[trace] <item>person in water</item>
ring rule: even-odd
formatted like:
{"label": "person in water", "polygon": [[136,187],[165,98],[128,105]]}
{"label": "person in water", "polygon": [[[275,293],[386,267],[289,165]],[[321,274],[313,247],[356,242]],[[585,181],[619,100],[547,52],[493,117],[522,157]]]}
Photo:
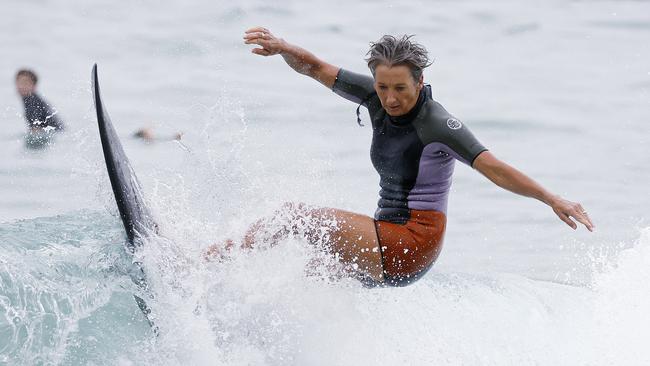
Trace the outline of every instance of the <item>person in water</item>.
{"label": "person in water", "polygon": [[29,133],[37,133],[45,131],[63,131],[64,125],[60,119],[56,110],[40,96],[36,92],[36,87],[38,80],[37,75],[32,70],[22,69],[17,72],[16,77],[16,88],[24,103],[25,113],[24,115],[27,122]]}
{"label": "person in water", "polygon": [[181,132],[177,132],[172,135],[166,136],[164,135],[160,136],[155,133],[153,128],[149,127],[143,127],[132,134],[133,138],[140,139],[146,143],[152,143],[158,141],[181,141],[183,133]]}
{"label": "person in water", "polygon": [[[366,58],[372,77],[355,73],[327,63],[306,50],[275,36],[266,28],[258,27],[245,31],[244,43],[260,46],[252,49],[252,53],[263,56],[281,55],[289,66],[299,73],[311,77],[344,98],[368,109],[373,133],[370,149],[371,160],[380,177],[379,203],[374,217],[333,208],[318,208],[289,202],[272,218],[262,219],[252,225],[240,243],[242,247],[250,247],[259,242],[273,243],[291,234],[302,234],[309,242],[322,245],[348,267],[352,275],[371,285],[405,286],[422,277],[432,265],[440,253],[446,226],[447,203],[455,161],[459,161],[475,169],[497,185],[512,192],[537,199],[548,205],[562,221],[576,230],[574,219],[591,231],[595,228],[583,206],[553,194],[524,174],[498,159],[479,142],[466,125],[433,99],[430,86],[424,83],[423,70],[430,65],[427,50],[407,36],[397,38],[387,35],[372,44]],[[207,254],[219,253],[220,249],[214,245]],[[307,229],[299,230],[299,222],[308,222]],[[225,249],[233,246],[234,242],[226,241]],[[357,107],[357,117],[360,125],[359,111]],[[322,228],[329,228],[324,235]]]}

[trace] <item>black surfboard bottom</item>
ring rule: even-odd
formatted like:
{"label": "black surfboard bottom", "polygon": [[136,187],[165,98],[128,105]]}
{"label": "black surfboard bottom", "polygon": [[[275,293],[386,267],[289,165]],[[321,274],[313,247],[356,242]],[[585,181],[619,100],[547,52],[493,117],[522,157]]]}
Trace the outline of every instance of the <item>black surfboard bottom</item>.
{"label": "black surfboard bottom", "polygon": [[[132,255],[142,244],[144,238],[157,232],[157,226],[143,196],[140,184],[124,151],[101,97],[96,63],[92,70],[92,80],[94,99],[101,142],[107,170],[118,209],[128,240],[126,244],[127,251]],[[135,267],[131,274],[131,279],[147,294],[148,288],[145,274],[140,263],[134,262]],[[151,309],[142,297],[134,295],[135,301],[149,322],[154,332],[158,335],[158,330],[151,318]]]}

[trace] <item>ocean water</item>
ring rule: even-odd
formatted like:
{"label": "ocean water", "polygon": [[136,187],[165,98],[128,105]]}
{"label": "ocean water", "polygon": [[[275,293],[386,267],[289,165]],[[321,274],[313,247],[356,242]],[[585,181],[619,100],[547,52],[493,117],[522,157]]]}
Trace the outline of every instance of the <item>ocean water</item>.
{"label": "ocean water", "polygon": [[[650,168],[650,42],[650,3],[643,1],[384,1],[332,2],[263,1],[213,2],[201,0],[169,4],[146,0],[119,4],[107,1],[4,0],[0,6],[0,39],[3,49],[0,65],[0,365],[352,365],[650,365],[646,341],[650,336],[650,215]],[[370,128],[356,126],[355,106],[312,81],[291,71],[279,57],[265,58],[253,55],[241,39],[244,30],[257,24],[335,64],[362,73],[368,43],[385,34],[414,34],[436,60],[424,75],[438,101],[465,123],[494,154],[535,178],[551,191],[583,204],[596,224],[596,233],[570,229],[542,204],[503,191],[467,167],[457,163],[444,250],[433,269],[422,280],[407,288],[365,289],[353,280],[337,280],[329,271],[332,264],[300,240],[289,239],[274,248],[233,255],[223,263],[206,263],[201,255],[209,244],[241,235],[255,218],[271,214],[286,200],[373,214],[379,182],[369,160]],[[152,317],[161,331],[155,336],[131,296],[139,291],[129,278],[132,259],[123,252],[124,237],[101,154],[90,88],[90,69],[96,61],[106,105],[162,230],[138,255],[150,281]],[[12,86],[16,69],[31,66],[40,74],[39,91],[57,107],[69,130],[44,150],[24,148],[22,106]],[[162,137],[183,131],[182,144],[168,140],[145,145],[129,136],[146,125]]]}

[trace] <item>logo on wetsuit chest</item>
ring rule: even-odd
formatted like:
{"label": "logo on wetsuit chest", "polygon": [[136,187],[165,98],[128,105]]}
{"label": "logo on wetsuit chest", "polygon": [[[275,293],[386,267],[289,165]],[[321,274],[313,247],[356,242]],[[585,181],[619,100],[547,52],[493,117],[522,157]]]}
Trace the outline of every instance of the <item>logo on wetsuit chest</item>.
{"label": "logo on wetsuit chest", "polygon": [[454,118],[448,118],[447,121],[447,125],[450,129],[455,130],[460,129],[462,126],[462,124],[458,119]]}

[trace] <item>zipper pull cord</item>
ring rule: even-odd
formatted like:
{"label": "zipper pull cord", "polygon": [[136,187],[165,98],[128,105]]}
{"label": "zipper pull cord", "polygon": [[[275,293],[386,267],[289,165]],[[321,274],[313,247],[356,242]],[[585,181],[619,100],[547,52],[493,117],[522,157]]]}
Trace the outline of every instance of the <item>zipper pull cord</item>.
{"label": "zipper pull cord", "polygon": [[373,92],[368,95],[361,101],[356,110],[357,120],[358,125],[362,127],[365,126],[365,125],[361,123],[360,112],[360,107],[366,102],[374,95],[377,93]]}
{"label": "zipper pull cord", "polygon": [[365,126],[361,123],[360,112],[360,107],[363,105],[361,104],[360,103],[356,110],[357,120],[358,125],[361,127]]}

